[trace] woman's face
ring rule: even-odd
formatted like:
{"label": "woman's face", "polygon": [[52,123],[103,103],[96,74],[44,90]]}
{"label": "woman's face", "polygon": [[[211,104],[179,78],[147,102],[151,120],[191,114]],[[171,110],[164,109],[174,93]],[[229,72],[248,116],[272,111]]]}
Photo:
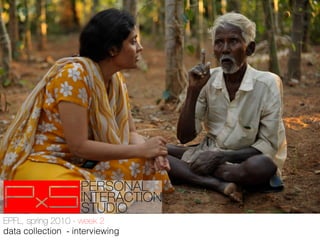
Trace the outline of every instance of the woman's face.
{"label": "woman's face", "polygon": [[113,58],[114,63],[121,69],[136,68],[143,48],[137,39],[137,34],[135,29],[134,28],[130,34],[129,34],[128,38],[123,41],[123,44],[121,49]]}

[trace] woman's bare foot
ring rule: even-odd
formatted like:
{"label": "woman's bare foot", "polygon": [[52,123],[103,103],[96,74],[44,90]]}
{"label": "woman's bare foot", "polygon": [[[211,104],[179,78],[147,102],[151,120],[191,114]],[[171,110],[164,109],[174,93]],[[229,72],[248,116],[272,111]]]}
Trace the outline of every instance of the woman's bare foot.
{"label": "woman's bare foot", "polygon": [[243,194],[240,188],[234,183],[228,183],[224,189],[223,193],[227,196],[231,198],[233,200],[240,203],[243,203]]}

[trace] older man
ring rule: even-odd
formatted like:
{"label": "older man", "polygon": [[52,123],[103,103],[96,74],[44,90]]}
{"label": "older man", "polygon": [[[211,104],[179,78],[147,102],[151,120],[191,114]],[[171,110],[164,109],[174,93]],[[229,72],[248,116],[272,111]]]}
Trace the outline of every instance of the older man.
{"label": "older man", "polygon": [[200,186],[218,191],[237,201],[242,201],[242,193],[237,186],[249,189],[270,190],[281,190],[283,186],[281,179],[281,172],[286,156],[286,141],[284,124],[282,118],[282,82],[278,76],[270,72],[255,69],[247,63],[247,58],[255,51],[255,40],[256,28],[254,23],[240,13],[228,13],[217,18],[212,28],[213,50],[215,57],[221,66],[210,70],[210,63],[205,63],[204,56],[201,63],[190,70],[189,75],[189,82],[186,99],[179,118],[177,130],[177,136],[182,144],[192,141],[202,130],[203,125],[206,131],[206,135],[199,145],[191,147],[183,147],[168,145],[171,170],[169,174],[171,179],[181,182]]}

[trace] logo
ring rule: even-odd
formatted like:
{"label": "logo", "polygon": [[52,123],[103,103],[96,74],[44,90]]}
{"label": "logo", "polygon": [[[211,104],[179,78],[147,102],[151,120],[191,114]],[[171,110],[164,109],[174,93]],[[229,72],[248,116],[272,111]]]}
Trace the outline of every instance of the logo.
{"label": "logo", "polygon": [[80,199],[80,181],[57,180],[39,181],[31,180],[33,181],[21,180],[5,180],[3,183],[3,192],[4,200],[3,213],[80,213],[81,204]]}

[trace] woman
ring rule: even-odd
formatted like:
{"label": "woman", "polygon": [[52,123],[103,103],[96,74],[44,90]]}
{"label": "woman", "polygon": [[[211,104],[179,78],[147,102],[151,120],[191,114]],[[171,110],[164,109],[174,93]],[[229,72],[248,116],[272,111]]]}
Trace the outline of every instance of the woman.
{"label": "woman", "polygon": [[166,171],[170,169],[167,157],[166,140],[162,137],[154,137],[146,141],[136,131],[130,111],[128,96],[123,77],[119,71],[123,69],[136,68],[142,48],[138,41],[133,17],[127,13],[116,9],[109,9],[100,12],[93,17],[85,27],[80,36],[80,46],[79,57],[69,57],[58,60],[38,84],[22,106],[15,119],[9,127],[2,141],[0,150],[1,168],[1,179],[28,180],[46,179],[81,180],[162,180],[165,192],[173,190]]}

